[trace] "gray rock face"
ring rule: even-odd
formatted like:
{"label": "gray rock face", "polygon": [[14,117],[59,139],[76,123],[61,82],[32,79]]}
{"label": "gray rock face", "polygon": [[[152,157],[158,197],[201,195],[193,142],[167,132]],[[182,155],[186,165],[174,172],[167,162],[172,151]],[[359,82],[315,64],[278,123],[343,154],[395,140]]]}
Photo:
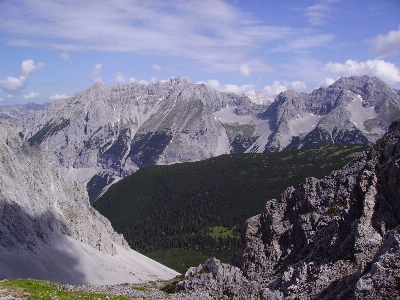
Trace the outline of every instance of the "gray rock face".
{"label": "gray rock face", "polygon": [[[32,145],[36,143],[43,149],[46,160],[54,167],[66,173],[70,170],[82,169],[87,171],[88,177],[82,179],[87,180],[96,174],[89,186],[98,187],[94,194],[98,196],[101,188],[124,176],[128,175],[142,167],[155,164],[170,164],[180,162],[195,161],[230,152],[231,146],[224,128],[214,115],[215,112],[227,107],[232,107],[236,110],[232,114],[242,116],[254,116],[260,112],[263,106],[253,104],[248,97],[212,91],[203,84],[193,85],[182,79],[172,79],[167,82],[147,85],[131,84],[108,87],[98,84],[69,98],[55,102],[47,110],[34,113],[11,121],[19,127],[20,135]],[[78,177],[69,172],[71,180]]]}
{"label": "gray rock face", "polygon": [[256,282],[251,282],[243,276],[242,271],[236,267],[221,263],[220,261],[214,258],[210,258],[204,264],[197,267],[190,268],[185,275],[185,280],[179,282],[176,287],[176,291],[184,290],[189,292],[196,291],[201,292],[206,295],[210,295],[214,298],[223,299],[226,297],[228,299],[248,299],[259,296],[261,292],[259,284]]}
{"label": "gray rock face", "polygon": [[39,144],[48,162],[68,179],[87,182],[92,201],[105,191],[112,183],[142,167],[155,164],[168,164],[200,160],[231,152],[263,152],[312,147],[328,144],[368,144],[382,136],[391,122],[400,116],[400,95],[375,77],[358,77],[342,78],[327,88],[315,90],[310,94],[287,91],[277,96],[273,102],[259,93],[248,96],[212,91],[203,84],[191,84],[183,79],[172,79],[166,82],[146,85],[130,84],[108,87],[98,84],[67,99],[59,100],[47,109],[9,120],[17,126],[21,136],[31,144]]}
{"label": "gray rock face", "polygon": [[[343,168],[320,180],[309,178],[297,188],[290,187],[279,198],[268,201],[264,212],[247,220],[242,237],[242,246],[231,260],[237,268],[221,265],[216,269],[223,270],[233,270],[228,277],[238,277],[237,286],[230,288],[239,300],[241,290],[249,291],[250,298],[259,299],[393,299],[400,296],[399,282],[400,274],[399,262],[400,254],[400,121],[396,121],[390,127],[388,133],[371,148],[356,158]],[[217,272],[220,277],[208,274],[198,275],[203,268],[213,269],[208,261],[205,265],[189,270],[183,282],[177,288],[189,290],[197,286],[201,287],[211,295],[219,295],[222,287],[226,286],[230,279],[224,277],[224,272]]]}
{"label": "gray rock face", "polygon": [[26,277],[47,279],[70,283],[99,283],[134,282],[159,278],[171,278],[177,273],[131,250],[122,235],[116,233],[112,228],[110,222],[90,206],[85,186],[80,183],[66,181],[53,170],[42,157],[39,148],[32,148],[18,136],[14,128],[6,120],[0,120],[0,278],[11,277]]}
{"label": "gray rock face", "polygon": [[[375,77],[361,76],[363,77],[342,77],[329,87],[316,89],[310,94],[288,91],[281,93],[260,117],[269,121],[271,133],[263,144],[258,143],[259,147],[264,146],[265,151],[278,151],[286,148],[291,149],[308,148],[326,144],[339,144],[375,142],[388,128],[389,124],[400,117],[400,98],[397,92]],[[251,146],[248,151],[253,152]]]}
{"label": "gray rock face", "polygon": [[40,245],[49,243],[51,233],[56,232],[73,237],[108,254],[113,254],[113,242],[128,248],[127,244],[123,237],[114,232],[108,220],[91,207],[87,201],[87,194],[83,185],[78,183],[64,181],[43,159],[38,149],[33,149],[17,135],[14,128],[5,121],[0,121],[0,149],[1,157],[0,172],[1,176],[0,187],[1,191],[0,216],[1,221],[0,226],[1,237],[0,246],[12,250],[28,249],[35,253],[40,250]]}

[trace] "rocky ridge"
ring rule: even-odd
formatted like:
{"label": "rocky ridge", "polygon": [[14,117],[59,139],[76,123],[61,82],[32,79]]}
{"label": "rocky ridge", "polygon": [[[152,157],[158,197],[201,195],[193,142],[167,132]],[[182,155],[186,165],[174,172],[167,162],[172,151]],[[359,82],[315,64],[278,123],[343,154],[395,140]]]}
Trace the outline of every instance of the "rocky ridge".
{"label": "rocky ridge", "polygon": [[130,174],[142,167],[154,164],[169,164],[178,162],[195,161],[230,152],[231,148],[224,128],[212,113],[227,107],[235,108],[234,115],[253,116],[260,112],[260,106],[252,103],[247,97],[212,91],[203,84],[191,85],[186,80],[177,78],[169,81],[146,85],[138,84],[131,84],[108,87],[98,84],[67,99],[57,101],[45,110],[11,120],[18,126],[21,136],[32,145],[36,143],[40,145],[47,160],[67,178],[75,180],[79,177],[79,170],[84,170],[86,176],[81,177],[82,181],[92,178],[89,187],[94,186],[96,190],[94,194],[98,194],[99,190],[113,181]]}
{"label": "rocky ridge", "polygon": [[203,84],[191,84],[182,78],[174,78],[169,81],[146,85],[132,83],[108,87],[98,84],[67,99],[59,100],[46,109],[9,120],[16,125],[21,136],[31,144],[39,144],[47,161],[67,179],[86,182],[91,199],[95,201],[111,184],[145,166],[156,164],[168,164],[200,160],[231,152],[270,152],[290,149],[309,148],[329,144],[369,144],[382,136],[391,122],[400,116],[400,95],[375,77],[357,77],[343,77],[327,88],[320,88],[310,94],[287,91],[278,95],[274,101],[257,92],[249,96],[213,91]]}
{"label": "rocky ridge", "polygon": [[[25,277],[44,278],[67,283],[134,282],[159,278],[169,278],[175,276],[175,272],[144,257],[130,249],[122,235],[116,233],[112,228],[110,222],[90,206],[85,186],[79,183],[66,181],[57,174],[42,157],[39,148],[32,148],[18,136],[14,128],[6,121],[0,120],[0,277]],[[130,260],[123,271],[123,260]]]}
{"label": "rocky ridge", "polygon": [[24,115],[26,115],[35,111],[43,110],[50,106],[50,103],[39,104],[33,103],[26,103],[28,104],[24,104],[8,105],[0,106],[0,118],[6,119]]}
{"label": "rocky ridge", "polygon": [[317,146],[331,144],[365,144],[374,142],[384,134],[388,128],[389,124],[400,117],[400,98],[396,90],[389,87],[378,78],[365,76],[357,77],[342,77],[326,88],[315,89],[311,94],[299,93],[289,90],[279,94],[275,100],[259,118],[268,120],[271,133],[266,140],[257,142],[248,149],[249,152],[272,151],[279,151],[285,149],[311,148]]}
{"label": "rocky ridge", "polygon": [[388,133],[371,148],[356,158],[343,168],[320,180],[309,178],[297,188],[289,187],[279,198],[268,201],[264,212],[247,220],[242,237],[242,246],[232,258],[235,267],[221,263],[217,260],[211,259],[199,267],[189,269],[184,278],[177,286],[177,290],[198,290],[209,296],[230,299],[243,299],[243,294],[248,299],[393,299],[400,296],[400,120],[390,125]]}

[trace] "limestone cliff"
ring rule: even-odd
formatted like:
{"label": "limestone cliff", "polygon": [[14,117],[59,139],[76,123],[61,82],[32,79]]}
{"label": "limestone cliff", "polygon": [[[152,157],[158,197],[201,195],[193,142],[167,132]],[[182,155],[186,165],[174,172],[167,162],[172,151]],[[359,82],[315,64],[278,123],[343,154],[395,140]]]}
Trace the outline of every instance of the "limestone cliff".
{"label": "limestone cliff", "polygon": [[[108,220],[90,206],[84,184],[66,181],[55,172],[41,156],[39,149],[31,147],[18,136],[14,128],[6,121],[0,120],[0,278],[9,277],[23,277],[44,278],[63,282],[80,283],[91,283],[148,280],[153,276],[163,278],[173,277],[176,273],[130,250],[123,236],[114,232]],[[118,269],[126,267],[120,261],[125,259],[131,260],[124,271]],[[135,262],[142,265],[141,270],[132,266]],[[150,268],[146,269],[145,264],[149,264]],[[86,269],[89,265],[92,270]],[[113,265],[114,271],[109,267]]]}

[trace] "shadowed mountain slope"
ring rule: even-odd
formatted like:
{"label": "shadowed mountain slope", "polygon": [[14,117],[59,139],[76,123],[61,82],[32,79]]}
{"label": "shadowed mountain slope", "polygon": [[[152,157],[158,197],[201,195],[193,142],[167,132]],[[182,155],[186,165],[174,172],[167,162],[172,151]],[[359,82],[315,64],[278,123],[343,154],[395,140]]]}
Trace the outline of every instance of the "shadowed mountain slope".
{"label": "shadowed mountain slope", "polygon": [[130,249],[123,237],[115,232],[108,221],[90,206],[85,188],[82,184],[64,181],[44,160],[38,148],[32,148],[18,136],[14,128],[6,121],[0,120],[0,278],[17,277],[27,277],[52,280],[64,283],[80,284],[84,283],[101,284],[148,281],[160,278],[165,279],[175,276],[175,272]]}

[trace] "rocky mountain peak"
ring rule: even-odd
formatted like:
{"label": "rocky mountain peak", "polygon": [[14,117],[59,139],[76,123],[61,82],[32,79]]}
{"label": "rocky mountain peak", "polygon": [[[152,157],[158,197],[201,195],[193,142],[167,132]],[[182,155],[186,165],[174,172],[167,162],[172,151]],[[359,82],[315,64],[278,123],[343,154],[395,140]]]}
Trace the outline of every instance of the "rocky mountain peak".
{"label": "rocky mountain peak", "polygon": [[292,149],[309,148],[332,144],[371,144],[381,137],[393,120],[400,117],[400,95],[378,79],[364,76],[343,78],[326,88],[320,88],[309,94],[288,90],[277,96],[272,103],[259,94],[252,95],[261,101],[258,105],[252,97],[215,91],[202,84],[191,84],[184,78],[172,78],[168,81],[148,84],[119,84],[112,87],[97,84],[66,99],[59,100],[44,111],[34,112],[28,115],[10,119],[18,128],[19,134],[32,145],[36,143],[42,148],[47,161],[69,179],[87,182],[90,195],[93,200],[101,194],[115,181],[134,172],[143,167],[156,164],[169,164],[206,159],[218,155],[235,152],[271,152]]}
{"label": "rocky mountain peak", "polygon": [[215,262],[220,270],[235,270],[237,282],[226,285],[228,278],[213,276],[214,280],[210,280],[208,274],[199,274],[201,269],[207,267],[210,271],[209,262],[187,273],[185,280],[178,285],[178,289],[190,290],[198,286],[207,294],[216,297],[230,294],[233,299],[239,299],[244,290],[249,299],[385,299],[392,299],[399,296],[400,219],[400,120],[389,125],[389,131],[371,148],[354,159],[342,169],[334,172],[320,180],[309,178],[297,188],[290,187],[277,199],[268,200],[264,212],[247,220],[242,237],[242,246],[231,260],[238,269]]}

